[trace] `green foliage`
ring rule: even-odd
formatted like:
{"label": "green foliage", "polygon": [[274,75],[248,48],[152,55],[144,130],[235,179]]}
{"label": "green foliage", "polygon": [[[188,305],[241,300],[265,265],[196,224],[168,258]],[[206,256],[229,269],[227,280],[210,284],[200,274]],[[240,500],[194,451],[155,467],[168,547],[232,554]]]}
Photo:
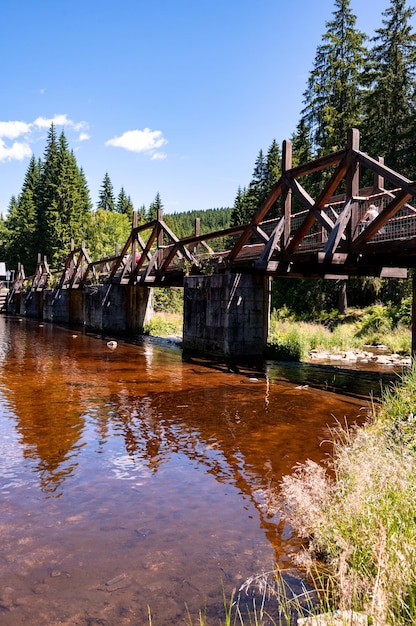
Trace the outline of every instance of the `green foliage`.
{"label": "green foliage", "polygon": [[26,272],[30,275],[34,270],[36,266],[37,250],[37,222],[36,217],[35,194],[34,189],[26,184],[18,200],[13,197],[9,206],[9,214],[6,223],[4,223],[5,249],[5,258],[9,267],[17,267],[18,262],[23,264]]}
{"label": "green foliage", "polygon": [[302,119],[307,129],[315,154],[324,154],[344,147],[348,129],[360,125],[360,96],[361,72],[364,64],[365,52],[364,45],[365,35],[355,28],[356,17],[350,9],[349,0],[335,0],[335,9],[332,20],[326,23],[327,29],[322,38],[322,44],[317,48],[313,69],[309,77],[307,89],[304,95],[305,106],[302,112]]}
{"label": "green foliage", "polygon": [[409,326],[405,326],[401,320],[397,322],[389,306],[377,305],[363,310],[354,310],[344,317],[333,312],[328,312],[325,318],[322,314],[321,323],[302,321],[302,317],[297,316],[287,308],[279,311],[273,310],[271,316],[267,352],[267,356],[281,360],[299,360],[307,357],[311,350],[319,350],[333,353],[349,350],[365,350],[365,346],[383,344],[393,353],[405,355],[411,355],[411,334]]}
{"label": "green foliage", "polygon": [[116,210],[120,213],[124,214],[128,216],[131,221],[132,215],[134,209],[133,204],[130,197],[126,195],[123,186],[120,191],[118,196]]}
{"label": "green foliage", "polygon": [[77,245],[81,245],[85,220],[91,206],[88,190],[83,172],[79,170],[73,152],[69,151],[64,132],[57,138],[53,124],[49,131],[43,160],[36,161],[34,157],[30,160],[20,196],[12,199],[5,224],[5,228],[8,234],[6,248],[6,259],[10,267],[15,267],[18,261],[23,263],[27,276],[35,269],[38,253],[45,255],[52,269],[61,264],[68,253],[72,238]]}
{"label": "green foliage", "polygon": [[177,288],[154,288],[154,300],[153,304],[155,312],[160,312],[175,313],[181,315],[183,312],[183,289]]}
{"label": "green foliage", "polygon": [[277,335],[270,337],[266,347],[265,354],[266,358],[282,361],[299,361],[306,356],[305,355],[300,336],[296,329],[293,329],[284,337]]}
{"label": "green foliage", "polygon": [[416,9],[406,6],[406,0],[391,0],[390,5],[382,14],[382,27],[376,30],[376,35],[372,38],[373,46],[368,57],[366,72],[364,76],[366,89],[364,102],[363,147],[374,155],[382,155],[388,166],[404,175],[414,177],[414,162],[415,152],[414,139],[415,117],[415,81],[416,35],[412,30],[410,20]]}
{"label": "green foliage", "polygon": [[154,201],[150,204],[146,217],[149,222],[153,220],[157,219],[158,213],[158,211],[163,211],[163,205],[159,192],[158,192],[155,197]]}
{"label": "green foliage", "polygon": [[101,187],[99,191],[99,199],[97,204],[97,208],[102,210],[113,211],[115,210],[115,201],[112,183],[108,173],[105,173],[103,181]]}
{"label": "green foliage", "polygon": [[182,336],[182,316],[174,313],[156,313],[148,323],[144,326],[144,334],[159,337],[166,337],[173,336],[178,337]]}
{"label": "green foliage", "polygon": [[129,216],[125,214],[110,211],[102,209],[98,209],[97,211],[89,213],[86,220],[85,229],[85,234],[86,246],[91,259],[96,260],[109,256],[115,255],[116,251],[116,246],[122,247],[129,237],[131,230],[131,225]]}
{"label": "green foliage", "polygon": [[[228,228],[230,224],[232,208],[214,208],[203,211],[196,210],[187,212],[177,212],[164,215],[164,220],[168,226],[175,234],[179,238],[193,235],[195,232],[195,221],[199,220],[201,234],[219,231]],[[224,250],[225,246],[225,238],[218,238],[208,242],[214,251]]]}
{"label": "green foliage", "polygon": [[[263,150],[260,150],[254,166],[252,179],[248,187],[243,190],[239,188],[236,197],[232,214],[231,225],[234,226],[250,222],[253,217],[261,205],[268,196],[274,184],[279,180],[281,173],[281,152],[276,140],[274,138],[265,157]],[[276,204],[269,209],[268,218],[276,217],[278,213],[278,205]]]}

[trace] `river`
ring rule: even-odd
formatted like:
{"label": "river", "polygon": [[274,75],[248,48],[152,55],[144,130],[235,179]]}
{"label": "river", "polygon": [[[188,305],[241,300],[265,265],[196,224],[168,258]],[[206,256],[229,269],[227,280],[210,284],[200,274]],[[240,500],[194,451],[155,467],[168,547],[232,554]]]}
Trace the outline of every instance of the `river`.
{"label": "river", "polygon": [[194,358],[185,359],[176,345],[139,338],[135,343],[118,340],[115,350],[107,346],[109,339],[24,319],[0,317],[0,496],[1,500],[0,619],[1,626],[95,626],[147,625],[158,626],[197,623],[200,609],[209,624],[218,624],[223,615],[223,591],[226,599],[250,577],[279,568],[298,580],[289,557],[299,544],[277,509],[279,479],[307,457],[319,461],[330,453],[329,428],[336,422],[361,420],[368,409],[370,395],[380,396],[381,375],[373,372],[353,374],[333,368],[279,365],[270,361],[257,370]]}

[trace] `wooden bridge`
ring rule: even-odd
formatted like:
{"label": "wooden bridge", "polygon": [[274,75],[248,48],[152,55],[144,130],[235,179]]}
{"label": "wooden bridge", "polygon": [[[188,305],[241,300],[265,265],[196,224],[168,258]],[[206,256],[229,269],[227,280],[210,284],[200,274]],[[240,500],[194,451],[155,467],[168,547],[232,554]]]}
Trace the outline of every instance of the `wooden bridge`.
{"label": "wooden bridge", "polygon": [[[352,128],[348,134],[346,148],[307,163],[293,167],[291,142],[284,141],[282,151],[282,175],[249,223],[202,235],[197,220],[194,235],[179,238],[169,229],[160,211],[156,220],[137,226],[137,213],[133,217],[133,226],[129,237],[122,249],[116,250],[115,255],[95,261],[90,260],[84,243],[78,250],[72,246],[64,267],[60,272],[50,273],[46,258],[39,257],[34,277],[26,278],[23,267],[19,266],[9,296],[9,303],[17,293],[32,294],[52,287],[55,294],[67,290],[76,290],[95,285],[107,285],[106,295],[112,286],[159,287],[184,286],[187,277],[203,277],[228,274],[257,276],[316,277],[346,279],[355,275],[405,278],[408,269],[416,267],[416,209],[414,205],[416,183],[387,167],[379,157],[373,158],[359,149],[359,131]],[[315,182],[318,172],[322,181],[318,196],[314,199],[306,189],[313,173]],[[378,215],[370,222],[363,223],[363,217],[370,205],[375,205]],[[228,242],[222,251],[214,251],[210,246],[215,239]],[[361,180],[372,182],[362,187]]]}

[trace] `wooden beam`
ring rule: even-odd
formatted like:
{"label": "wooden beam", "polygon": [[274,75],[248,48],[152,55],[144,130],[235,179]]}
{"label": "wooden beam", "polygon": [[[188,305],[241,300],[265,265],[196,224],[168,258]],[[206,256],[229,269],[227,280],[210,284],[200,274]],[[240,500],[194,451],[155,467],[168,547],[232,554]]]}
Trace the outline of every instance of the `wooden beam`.
{"label": "wooden beam", "polygon": [[284,223],[286,217],[282,216],[265,246],[264,250],[258,260],[258,263],[261,265],[268,263],[275,250],[281,251],[278,243],[282,233],[284,229]]}
{"label": "wooden beam", "polygon": [[[358,196],[360,187],[359,183],[360,175],[360,168],[359,161],[355,158],[351,159],[351,163],[346,176],[346,196],[348,200]],[[358,221],[359,223],[358,202],[351,200],[350,205],[350,212],[349,227],[347,230],[347,237],[348,247],[350,247],[354,236],[357,231]],[[353,128],[348,131],[347,144],[347,150],[357,152],[359,149],[359,140],[360,138],[358,129]]]}
{"label": "wooden beam", "polygon": [[271,207],[280,195],[282,190],[282,179],[280,179],[273,187],[269,195],[260,207],[253,219],[243,232],[238,241],[228,255],[228,260],[231,261],[235,260],[242,248],[249,240],[251,236],[252,230],[251,231],[252,226],[257,225],[261,222]]}
{"label": "wooden beam", "polygon": [[329,155],[325,155],[307,163],[294,167],[286,172],[287,176],[291,178],[298,178],[338,164],[345,158],[346,150],[342,149]]}
{"label": "wooden beam", "polygon": [[416,183],[394,171],[375,159],[364,153],[359,150],[356,154],[360,163],[374,172],[388,180],[396,187],[400,187],[408,190],[411,196],[416,196]]}
{"label": "wooden beam", "polygon": [[284,229],[282,235],[282,249],[286,248],[289,242],[290,238],[291,212],[292,204],[292,189],[285,173],[292,168],[292,143],[289,141],[284,141],[282,148],[282,189],[281,193],[282,197],[282,213],[284,217]]}
{"label": "wooden beam", "polygon": [[338,246],[345,232],[351,216],[351,199],[348,199],[343,208],[337,220],[325,246],[324,249],[325,254],[333,254]]}

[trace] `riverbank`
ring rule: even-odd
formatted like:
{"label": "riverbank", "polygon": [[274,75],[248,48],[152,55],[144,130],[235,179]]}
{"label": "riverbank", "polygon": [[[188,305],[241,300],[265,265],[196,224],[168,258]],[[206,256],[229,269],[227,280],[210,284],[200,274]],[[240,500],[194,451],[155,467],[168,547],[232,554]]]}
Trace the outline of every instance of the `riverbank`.
{"label": "riverbank", "polygon": [[[266,358],[282,361],[311,361],[323,363],[341,363],[346,366],[367,364],[372,367],[391,367],[406,368],[411,365],[411,335],[408,306],[397,311],[383,305],[375,305],[362,310],[351,310],[348,315],[322,314],[322,319],[318,321],[307,321],[295,318],[286,311],[273,311],[271,315],[269,334],[265,354]],[[180,313],[159,312],[155,314],[145,329],[146,334],[170,339],[180,345],[181,340],[183,319]]]}
{"label": "riverbank", "polygon": [[326,588],[323,598],[326,610],[355,611],[369,618],[368,623],[399,626],[416,623],[416,544],[414,530],[414,520],[416,505],[416,368],[411,368],[403,378],[402,386],[384,391],[382,404],[371,412],[365,426],[351,430],[340,429],[333,431],[334,450],[329,469],[310,461],[299,465],[292,474],[284,477],[281,483],[282,513],[305,543],[306,547],[296,558],[297,566],[302,565],[320,588],[325,580]]}
{"label": "riverbank", "polygon": [[357,350],[331,351],[320,349],[314,349],[309,352],[307,361],[325,363],[342,364],[347,367],[354,364],[364,365],[368,364],[372,366],[386,366],[403,368],[407,368],[411,366],[412,360],[409,355],[403,355],[395,353],[390,353],[386,346],[373,347],[369,345],[367,350]]}

